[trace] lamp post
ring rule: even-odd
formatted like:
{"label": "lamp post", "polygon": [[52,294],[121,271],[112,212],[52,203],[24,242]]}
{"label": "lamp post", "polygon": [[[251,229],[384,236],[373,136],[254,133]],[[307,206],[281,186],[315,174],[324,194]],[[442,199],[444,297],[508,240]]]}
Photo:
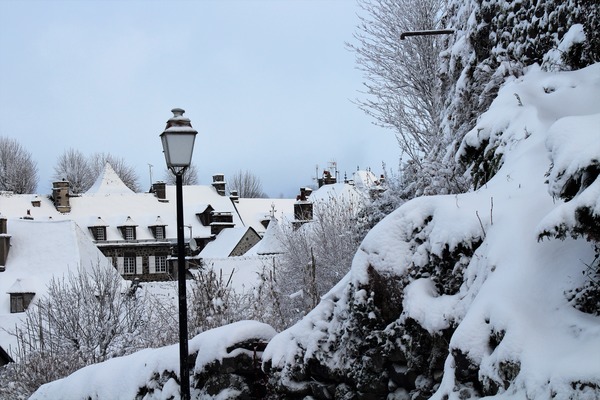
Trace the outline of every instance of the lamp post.
{"label": "lamp post", "polygon": [[190,166],[195,138],[197,131],[192,128],[190,120],[182,115],[186,112],[178,107],[172,110],[174,116],[168,120],[165,130],[160,134],[167,167],[172,171],[176,178],[177,237],[177,251],[178,255],[177,262],[179,308],[179,327],[180,379],[180,392],[182,400],[190,400],[189,368],[187,363],[188,353],[186,282],[185,253],[184,235],[182,174]]}

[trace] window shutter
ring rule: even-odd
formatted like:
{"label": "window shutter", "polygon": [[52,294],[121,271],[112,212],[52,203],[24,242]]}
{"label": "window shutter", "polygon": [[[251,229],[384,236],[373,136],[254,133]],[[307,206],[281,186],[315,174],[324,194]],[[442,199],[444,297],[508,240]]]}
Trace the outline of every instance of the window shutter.
{"label": "window shutter", "polygon": [[140,256],[136,257],[136,274],[140,275],[143,274],[143,268],[142,270],[143,264],[142,258],[143,257]]}
{"label": "window shutter", "polygon": [[117,257],[117,270],[119,274],[123,275],[124,273],[124,257]]}
{"label": "window shutter", "polygon": [[148,257],[149,265],[149,273],[152,274],[156,273],[156,267],[155,260],[155,256],[150,256]]}

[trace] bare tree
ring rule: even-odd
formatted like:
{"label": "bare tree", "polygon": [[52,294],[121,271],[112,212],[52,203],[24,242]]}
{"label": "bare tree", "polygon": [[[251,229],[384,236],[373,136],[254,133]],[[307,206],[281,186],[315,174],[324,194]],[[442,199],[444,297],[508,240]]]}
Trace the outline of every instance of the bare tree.
{"label": "bare tree", "polygon": [[238,170],[232,177],[229,186],[230,190],[237,190],[239,197],[244,198],[262,198],[267,196],[263,191],[261,182],[259,177],[247,170],[246,171]]}
{"label": "bare tree", "polygon": [[[61,279],[54,279],[50,282],[47,295],[27,310],[23,324],[16,328],[12,334],[16,336],[18,349],[13,356],[16,362],[9,365],[0,382],[0,398],[26,398],[42,384],[68,375],[74,371],[87,365],[132,352],[150,346],[152,342],[145,334],[147,326],[155,326],[150,321],[153,310],[149,309],[142,296],[138,296],[134,289],[123,286],[124,281],[114,269],[108,267],[102,268],[99,264],[86,271],[81,268],[75,273],[71,272],[68,276]],[[9,380],[14,384],[7,384]]]}
{"label": "bare tree", "polygon": [[[187,168],[182,177],[183,185],[199,185],[198,170],[195,164],[189,164],[191,165]],[[176,181],[175,175],[169,170],[165,168],[164,172],[164,176],[163,180],[170,185],[175,185]]]}
{"label": "bare tree", "polygon": [[87,158],[78,150],[70,148],[59,157],[55,166],[53,178],[57,180],[65,179],[69,182],[71,191],[75,193],[82,193],[88,190],[93,185],[95,178]]}
{"label": "bare tree", "polygon": [[18,143],[15,139],[0,137],[0,190],[6,191],[10,191],[19,194],[35,193],[39,181],[37,163],[32,159],[31,154]]}
{"label": "bare tree", "polygon": [[113,169],[124,183],[128,187],[135,192],[138,192],[140,189],[138,181],[139,179],[135,169],[126,163],[125,159],[113,155],[109,153],[95,153],[90,160],[90,169],[91,167],[95,179],[101,174],[106,164],[109,163]]}
{"label": "bare tree", "polygon": [[364,112],[373,117],[378,125],[394,129],[401,149],[414,162],[419,163],[424,155],[434,147],[439,130],[442,107],[439,94],[439,81],[436,77],[439,65],[440,39],[435,36],[418,36],[405,40],[399,39],[403,31],[428,30],[439,28],[441,16],[446,0],[359,0],[360,7],[366,12],[368,16],[359,16],[360,22],[355,37],[359,45],[347,44],[350,49],[356,53],[356,61],[365,78],[365,98],[355,101]]}
{"label": "bare tree", "polygon": [[279,329],[284,329],[298,320],[316,305],[322,296],[330,289],[349,271],[353,257],[362,239],[362,233],[357,222],[357,215],[364,205],[348,198],[333,197],[314,203],[314,217],[312,221],[304,224],[296,229],[290,224],[282,224],[281,240],[286,252],[277,258],[277,264],[272,268],[266,268],[262,276],[263,284],[260,290],[265,292],[265,296],[270,299],[270,313],[277,317],[268,321]]}

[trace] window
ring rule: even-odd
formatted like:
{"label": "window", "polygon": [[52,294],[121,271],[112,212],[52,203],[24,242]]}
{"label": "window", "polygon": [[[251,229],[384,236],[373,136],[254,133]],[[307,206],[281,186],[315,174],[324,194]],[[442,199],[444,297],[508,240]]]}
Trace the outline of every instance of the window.
{"label": "window", "polygon": [[25,310],[24,303],[24,299],[22,294],[11,294],[11,313],[15,313],[24,312]]}
{"label": "window", "polygon": [[125,240],[131,241],[135,240],[135,227],[131,226],[125,226],[124,229],[124,236]]}
{"label": "window", "polygon": [[136,270],[136,257],[132,256],[126,256],[124,257],[123,272],[125,275],[130,274],[135,274]]}
{"label": "window", "polygon": [[24,312],[28,307],[36,293],[10,293],[10,313],[17,313]]}
{"label": "window", "polygon": [[155,269],[157,273],[166,273],[167,271],[167,257],[163,255],[164,256],[156,256],[155,261]]}
{"label": "window", "polygon": [[165,227],[163,226],[156,226],[155,229],[155,239],[160,240],[164,239],[165,237]]}
{"label": "window", "polygon": [[106,228],[104,227],[97,227],[93,230],[95,230],[94,234],[96,242],[97,241],[105,241],[106,239]]}

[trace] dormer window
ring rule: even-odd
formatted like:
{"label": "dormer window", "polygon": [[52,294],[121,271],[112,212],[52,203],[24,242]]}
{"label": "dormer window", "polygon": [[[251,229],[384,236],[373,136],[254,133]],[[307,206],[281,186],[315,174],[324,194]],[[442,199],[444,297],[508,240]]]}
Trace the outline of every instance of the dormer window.
{"label": "dormer window", "polygon": [[119,226],[119,228],[123,237],[126,241],[132,241],[136,240],[136,230],[137,224],[128,216],[125,222],[122,226]]}
{"label": "dormer window", "polygon": [[124,228],[124,239],[130,241],[135,240],[136,237],[135,232],[135,227],[131,226],[127,226],[125,227]]}
{"label": "dormer window", "polygon": [[16,313],[25,312],[30,304],[32,300],[36,293],[10,293],[10,313]]}
{"label": "dormer window", "polygon": [[210,225],[212,221],[211,214],[214,210],[214,208],[210,205],[204,205],[206,206],[201,206],[200,210],[196,214],[197,217],[203,226],[208,226]]}
{"label": "dormer window", "polygon": [[149,226],[150,230],[151,230],[153,235],[156,240],[164,240],[166,237],[166,225],[162,220],[160,216],[158,216],[154,224]]}
{"label": "dormer window", "polygon": [[98,218],[92,226],[89,226],[90,231],[95,241],[105,241],[107,240],[106,235],[106,229],[108,225],[99,217]]}
{"label": "dormer window", "polygon": [[95,227],[91,229],[95,240],[98,241],[105,241],[106,239],[106,227]]}
{"label": "dormer window", "polygon": [[17,279],[8,291],[8,293],[10,296],[10,313],[18,313],[26,311],[35,296],[35,293],[33,289],[33,285],[31,281],[27,279]]}

